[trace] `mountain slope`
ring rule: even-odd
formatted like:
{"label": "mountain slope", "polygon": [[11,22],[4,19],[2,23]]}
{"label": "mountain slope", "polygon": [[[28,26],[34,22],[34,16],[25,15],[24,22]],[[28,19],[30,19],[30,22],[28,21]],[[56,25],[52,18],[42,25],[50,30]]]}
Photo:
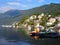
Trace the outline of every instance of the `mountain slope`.
{"label": "mountain slope", "polygon": [[47,14],[58,15],[60,14],[60,4],[51,3],[51,4],[44,5],[40,7],[38,7],[31,9],[27,10],[32,14],[39,14],[43,13]]}
{"label": "mountain slope", "polygon": [[33,14],[41,14],[42,13],[54,15],[60,15],[60,4],[52,3],[50,4],[45,5],[38,7],[37,7],[27,10],[10,10],[4,13],[5,14],[0,14],[0,24],[11,24],[16,21],[20,21],[21,18],[25,16],[31,16]]}

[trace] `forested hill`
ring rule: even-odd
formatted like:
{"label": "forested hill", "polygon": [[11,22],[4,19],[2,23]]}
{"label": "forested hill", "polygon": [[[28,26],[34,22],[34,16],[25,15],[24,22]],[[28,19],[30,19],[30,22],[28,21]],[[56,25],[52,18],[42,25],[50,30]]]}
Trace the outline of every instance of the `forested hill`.
{"label": "forested hill", "polygon": [[[54,15],[60,15],[60,4],[52,3],[48,4],[46,4],[41,6],[30,9],[26,10],[10,10],[4,13],[5,14],[0,14],[0,24],[5,24],[3,23],[8,24],[10,24],[11,22],[11,24],[16,21],[20,21],[21,18],[25,16],[30,16],[34,14],[41,14],[42,13]],[[3,18],[2,19],[2,17],[3,17]]]}
{"label": "forested hill", "polygon": [[60,4],[50,3],[51,4],[42,5],[44,6],[36,7],[28,10],[26,11],[31,13],[29,14],[41,14],[42,13],[54,15],[60,15]]}

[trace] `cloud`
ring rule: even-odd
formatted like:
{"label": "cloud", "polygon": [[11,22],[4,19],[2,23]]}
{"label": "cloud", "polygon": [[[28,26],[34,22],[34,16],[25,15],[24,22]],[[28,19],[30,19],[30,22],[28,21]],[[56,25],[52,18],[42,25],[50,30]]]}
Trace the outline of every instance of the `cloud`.
{"label": "cloud", "polygon": [[4,6],[6,7],[1,7],[0,9],[0,13],[3,13],[9,10],[13,9],[13,8],[9,6]]}
{"label": "cloud", "polygon": [[[0,13],[3,13],[9,10],[12,10],[12,9],[22,9],[23,10],[27,8],[27,5],[24,4],[20,4],[20,6],[19,7],[18,6],[15,6],[15,7],[14,6],[12,7],[12,6],[3,6],[3,7],[0,7]],[[19,7],[21,7],[19,8]]]}
{"label": "cloud", "polygon": [[25,4],[20,4],[21,7],[29,7]]}
{"label": "cloud", "polygon": [[22,7],[27,7],[27,4],[23,4],[18,2],[8,2],[9,5],[21,6]]}
{"label": "cloud", "polygon": [[32,2],[34,0],[16,0],[18,1],[27,2],[25,1],[29,2]]}
{"label": "cloud", "polygon": [[46,0],[38,0],[38,2],[44,2]]}
{"label": "cloud", "polygon": [[21,4],[18,2],[8,2],[9,5],[13,5],[18,6]]}

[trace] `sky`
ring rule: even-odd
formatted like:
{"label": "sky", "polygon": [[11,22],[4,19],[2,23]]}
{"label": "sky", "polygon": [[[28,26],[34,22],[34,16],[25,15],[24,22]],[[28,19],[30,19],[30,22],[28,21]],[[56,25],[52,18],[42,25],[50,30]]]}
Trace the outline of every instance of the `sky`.
{"label": "sky", "polygon": [[59,3],[60,5],[60,0],[0,0],[0,12],[4,12],[8,10],[15,9],[21,10],[25,10],[29,9],[40,6],[47,4],[54,3]]}

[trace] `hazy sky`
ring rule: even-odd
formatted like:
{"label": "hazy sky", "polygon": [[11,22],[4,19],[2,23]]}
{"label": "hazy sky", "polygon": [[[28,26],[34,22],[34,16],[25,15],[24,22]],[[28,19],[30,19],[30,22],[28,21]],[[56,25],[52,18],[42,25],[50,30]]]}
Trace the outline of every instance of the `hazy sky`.
{"label": "hazy sky", "polygon": [[24,10],[36,7],[46,4],[53,3],[60,3],[60,0],[0,0],[0,11],[6,11],[12,9],[17,9]]}

